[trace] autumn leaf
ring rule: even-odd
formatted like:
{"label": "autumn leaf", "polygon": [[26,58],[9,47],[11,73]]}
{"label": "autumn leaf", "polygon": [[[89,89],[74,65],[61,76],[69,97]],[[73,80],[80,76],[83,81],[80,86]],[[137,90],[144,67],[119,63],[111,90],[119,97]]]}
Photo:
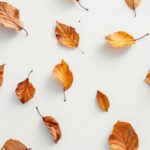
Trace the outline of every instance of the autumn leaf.
{"label": "autumn leaf", "polygon": [[59,124],[53,117],[49,116],[47,116],[43,117],[38,108],[37,106],[36,108],[39,114],[42,118],[43,121],[49,132],[52,136],[55,144],[57,144],[60,139],[62,135],[61,130]]}
{"label": "autumn leaf", "polygon": [[112,47],[117,48],[122,48],[130,46],[136,43],[136,41],[137,41],[149,35],[149,33],[137,39],[136,39],[132,36],[126,32],[122,31],[118,31],[120,32],[117,32],[110,34],[105,37],[106,40]]}
{"label": "autumn leaf", "polygon": [[30,74],[34,71],[32,70],[29,74],[27,78],[23,81],[19,83],[16,89],[16,94],[18,98],[19,100],[20,98],[20,100],[23,104],[27,102],[32,98],[33,98],[33,97],[35,93],[35,89],[33,85],[32,84],[31,82],[30,84],[29,78]]}
{"label": "autumn leaf", "polygon": [[139,5],[141,2],[141,0],[125,0],[127,4],[129,7],[129,8],[133,9],[135,13],[135,18],[136,16],[136,9]]}
{"label": "autumn leaf", "polygon": [[0,87],[1,87],[3,83],[3,79],[4,69],[5,65],[0,65]]}
{"label": "autumn leaf", "polygon": [[10,139],[6,141],[1,150],[30,150],[30,148],[26,148],[28,147],[24,145],[24,144],[17,140]]}
{"label": "autumn leaf", "polygon": [[121,122],[119,121],[114,125],[112,133],[109,138],[109,144],[112,150],[137,150],[138,148],[138,137],[132,126],[129,123],[125,122]]}
{"label": "autumn leaf", "polygon": [[149,86],[150,84],[150,70],[149,70],[147,75],[145,79],[145,81]]}
{"label": "autumn leaf", "polygon": [[76,0],[76,1],[81,7],[87,11],[90,9],[85,8],[81,3],[80,1],[82,0]]}
{"label": "autumn leaf", "polygon": [[110,106],[109,100],[107,96],[101,92],[99,91],[97,91],[97,99],[99,106],[103,111],[108,112],[108,110]]}
{"label": "autumn leaf", "polygon": [[67,90],[70,88],[73,82],[73,75],[69,68],[68,64],[63,60],[62,59],[61,63],[56,65],[53,70],[53,74],[55,78],[59,81],[61,81],[59,82],[63,85],[64,97],[64,101],[66,101],[65,92]]}
{"label": "autumn leaf", "polygon": [[0,24],[5,27],[8,28],[13,29],[17,31],[24,30],[28,36],[28,33],[24,27],[23,28],[23,24],[20,20],[20,14],[18,9],[11,5],[6,2],[0,2]]}

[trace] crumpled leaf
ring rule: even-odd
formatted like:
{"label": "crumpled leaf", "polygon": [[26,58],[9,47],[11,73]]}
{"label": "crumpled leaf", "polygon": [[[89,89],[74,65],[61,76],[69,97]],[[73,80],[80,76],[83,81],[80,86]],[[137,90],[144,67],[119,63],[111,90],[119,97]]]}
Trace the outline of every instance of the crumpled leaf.
{"label": "crumpled leaf", "polygon": [[150,84],[150,70],[149,70],[147,75],[145,79],[145,81],[149,86]]}
{"label": "crumpled leaf", "polygon": [[0,85],[1,87],[3,83],[3,79],[4,69],[5,65],[0,65]]}
{"label": "crumpled leaf", "polygon": [[107,96],[101,92],[99,91],[97,91],[97,99],[99,106],[103,111],[108,112],[108,110],[110,106],[109,100]]}
{"label": "crumpled leaf", "polygon": [[42,117],[43,121],[49,132],[52,136],[55,144],[57,144],[59,140],[60,140],[62,135],[61,130],[59,124],[53,117],[49,116],[47,116],[43,117],[40,112],[37,106],[36,108],[40,116]]}
{"label": "crumpled leaf", "polygon": [[78,47],[80,36],[79,38],[79,34],[74,30],[76,29],[72,27],[61,23],[60,24],[57,20],[56,24],[57,22],[56,30],[55,28],[56,37],[59,43],[64,46],[70,48],[74,48]]}
{"label": "crumpled leaf", "polygon": [[13,29],[17,31],[24,30],[28,36],[28,32],[24,29],[23,24],[20,20],[20,14],[18,9],[6,2],[0,2],[0,24],[5,27],[8,28]]}
{"label": "crumpled leaf", "polygon": [[122,31],[118,31],[118,32],[113,33],[106,36],[105,38],[106,40],[112,47],[117,48],[122,48],[130,46],[136,43],[136,41],[141,39],[149,35],[149,33],[137,39],[136,39],[132,36],[126,32]]}
{"label": "crumpled leaf", "polygon": [[141,0],[125,0],[127,4],[129,7],[130,8],[134,10],[135,12],[135,18],[136,16],[136,9],[139,5],[141,2]]}
{"label": "crumpled leaf", "polygon": [[81,3],[80,1],[82,0],[76,0],[76,1],[81,7],[87,11],[90,9],[85,8]]}
{"label": "crumpled leaf", "polygon": [[137,150],[138,148],[138,137],[132,126],[130,124],[126,122],[121,122],[119,121],[114,125],[112,133],[109,138],[109,144],[112,150]]}
{"label": "crumpled leaf", "polygon": [[31,82],[30,84],[29,77],[33,70],[29,73],[29,74],[27,78],[23,81],[19,83],[16,89],[16,94],[18,98],[23,104],[27,102],[32,98],[33,98],[33,97],[35,93],[35,89],[33,85],[32,84]]}
{"label": "crumpled leaf", "polygon": [[[71,86],[73,82],[73,75],[69,68],[68,64],[63,60],[62,59],[61,63],[56,65],[53,70],[53,74],[55,78],[59,81],[61,81],[59,82],[63,85],[64,91],[68,90]],[[66,101],[66,98],[63,99]],[[64,96],[65,98],[65,93]]]}
{"label": "crumpled leaf", "polygon": [[30,150],[30,148],[26,148],[28,147],[24,145],[24,144],[17,140],[11,139],[10,139],[6,141],[1,150]]}

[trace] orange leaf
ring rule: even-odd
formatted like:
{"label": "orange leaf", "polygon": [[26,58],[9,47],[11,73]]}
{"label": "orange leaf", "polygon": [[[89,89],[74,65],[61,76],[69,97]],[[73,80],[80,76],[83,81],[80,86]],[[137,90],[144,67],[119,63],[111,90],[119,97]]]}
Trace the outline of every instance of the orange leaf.
{"label": "orange leaf", "polygon": [[62,136],[61,131],[59,124],[53,117],[49,116],[47,116],[43,117],[40,112],[37,106],[36,108],[40,116],[42,117],[43,121],[49,132],[52,136],[55,143],[56,144],[57,144],[61,137]]}
{"label": "orange leaf", "polygon": [[145,82],[150,85],[150,70],[149,70],[147,75],[145,79]]}
{"label": "orange leaf", "polygon": [[110,106],[109,100],[108,99],[106,95],[99,91],[97,91],[97,99],[99,106],[103,111],[107,112]]}
{"label": "orange leaf", "polygon": [[112,133],[109,138],[109,144],[112,150],[137,150],[138,148],[138,137],[136,133],[130,124],[125,122],[120,122],[120,121],[118,122],[114,125]]}
{"label": "orange leaf", "polygon": [[[73,75],[69,68],[68,64],[63,60],[62,60],[60,64],[56,65],[53,70],[53,74],[55,78],[59,81],[61,81],[59,82],[63,85],[64,91],[68,90],[71,86],[73,82]],[[66,101],[66,98],[65,99]]]}
{"label": "orange leaf", "polygon": [[16,140],[11,139],[7,140],[1,150],[30,150],[30,148],[27,148],[24,144],[17,140]]}
{"label": "orange leaf", "polygon": [[29,74],[27,78],[23,81],[19,83],[16,89],[16,94],[18,98],[19,100],[20,98],[20,100],[23,104],[27,102],[32,98],[33,98],[33,97],[35,93],[35,89],[33,85],[31,85],[33,84],[29,82],[29,77],[33,70],[29,73]]}
{"label": "orange leaf", "polygon": [[58,22],[56,22],[57,24],[55,31],[56,35],[56,37],[59,43],[66,47],[70,48],[74,48],[78,47],[79,41],[80,37],[79,39],[79,34],[77,33],[73,27],[69,26],[66,25]]}
{"label": "orange leaf", "polygon": [[5,65],[0,65],[0,85],[1,87],[3,83],[3,79],[4,69]]}
{"label": "orange leaf", "polygon": [[13,29],[17,31],[24,30],[28,36],[28,32],[24,29],[23,24],[20,20],[20,17],[19,10],[13,6],[5,2],[0,2],[0,24],[5,27],[8,28]]}

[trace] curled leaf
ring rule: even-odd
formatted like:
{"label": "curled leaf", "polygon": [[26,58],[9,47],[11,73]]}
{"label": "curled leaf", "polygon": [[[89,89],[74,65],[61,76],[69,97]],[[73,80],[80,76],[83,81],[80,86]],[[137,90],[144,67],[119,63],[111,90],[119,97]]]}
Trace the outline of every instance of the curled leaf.
{"label": "curled leaf", "polygon": [[141,0],[125,0],[127,4],[129,7],[129,8],[133,9],[135,13],[135,18],[136,16],[136,9],[139,5],[141,2]]}
{"label": "curled leaf", "polygon": [[28,33],[23,26],[23,24],[20,20],[20,14],[18,9],[11,5],[6,2],[0,2],[0,24],[5,27],[8,28],[13,29],[17,31],[24,30],[28,36]]}
{"label": "curled leaf", "polygon": [[61,137],[62,136],[61,131],[59,124],[53,117],[49,116],[47,116],[43,117],[40,112],[37,106],[36,108],[40,116],[42,117],[43,121],[49,132],[52,136],[55,144],[57,144]]}
{"label": "curled leaf", "polygon": [[88,11],[90,9],[85,8],[81,3],[80,1],[82,0],[76,0],[76,1],[84,10]]}
{"label": "curled leaf", "polygon": [[132,36],[126,32],[122,31],[118,31],[120,32],[117,32],[110,34],[105,37],[106,40],[112,47],[117,48],[122,48],[130,46],[136,43],[136,41],[141,39],[149,35],[149,33],[137,39],[136,39]]}
{"label": "curled leaf", "polygon": [[16,89],[16,94],[18,98],[23,104],[27,102],[32,98],[33,98],[33,97],[35,93],[35,89],[33,85],[32,84],[31,82],[30,84],[29,77],[33,70],[29,73],[29,74],[27,78],[23,81],[19,83]]}
{"label": "curled leaf", "polygon": [[147,75],[145,79],[145,81],[149,86],[150,84],[150,70],[149,70]]}
{"label": "curled leaf", "polygon": [[97,91],[97,99],[99,106],[103,111],[108,112],[108,110],[110,106],[109,100],[107,96],[101,92],[99,91]]}
{"label": "curled leaf", "polygon": [[1,87],[3,83],[3,79],[4,69],[5,65],[0,65],[0,85]]}
{"label": "curled leaf", "polygon": [[[59,81],[61,81],[59,82],[63,85],[64,93],[64,97],[65,95],[65,91],[69,89],[71,86],[73,82],[73,75],[69,68],[68,64],[63,60],[62,59],[61,63],[56,65],[53,70],[53,74],[55,78]],[[66,101],[66,98],[63,99]]]}
{"label": "curled leaf", "polygon": [[10,139],[6,141],[1,150],[30,150],[30,148],[26,148],[28,147],[24,145],[24,144],[17,140],[11,139]]}
{"label": "curled leaf", "polygon": [[130,124],[126,122],[121,122],[119,121],[114,125],[112,133],[109,138],[109,144],[112,150],[137,150],[138,148],[138,137],[132,126]]}

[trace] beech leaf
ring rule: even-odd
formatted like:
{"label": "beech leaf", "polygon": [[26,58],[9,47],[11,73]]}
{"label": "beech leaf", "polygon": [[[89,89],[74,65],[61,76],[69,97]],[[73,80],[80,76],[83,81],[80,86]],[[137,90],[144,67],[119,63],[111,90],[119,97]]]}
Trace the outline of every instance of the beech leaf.
{"label": "beech leaf", "polygon": [[62,59],[61,63],[56,65],[53,70],[53,74],[55,78],[59,81],[61,81],[59,82],[63,85],[64,97],[64,101],[66,101],[65,92],[67,90],[70,88],[73,82],[73,75],[69,68],[68,64],[63,60]]}
{"label": "beech leaf", "polygon": [[10,4],[6,2],[0,2],[0,24],[5,27],[8,28],[13,29],[17,31],[23,30],[27,33],[25,34],[28,35],[28,33],[26,29],[24,28],[23,24],[20,20],[20,15],[19,10]]}
{"label": "beech leaf", "polygon": [[137,150],[138,148],[138,137],[132,126],[129,123],[125,122],[121,122],[119,121],[114,125],[112,133],[109,138],[109,144],[112,150]]}
{"label": "beech leaf", "polygon": [[47,116],[43,117],[38,108],[37,106],[36,108],[39,114],[42,118],[43,121],[49,132],[52,136],[55,144],[57,144],[60,139],[62,135],[61,130],[59,124],[53,117],[49,116]]}
{"label": "beech leaf", "polygon": [[6,141],[1,150],[30,150],[30,148],[26,148],[28,147],[24,145],[24,144],[17,140],[11,139],[10,139]]}
{"label": "beech leaf", "polygon": [[141,0],[125,0],[127,4],[129,7],[129,8],[133,9],[135,13],[135,18],[136,16],[136,9],[139,5],[141,2]]}
{"label": "beech leaf", "polygon": [[106,40],[112,47],[117,48],[122,48],[130,46],[136,43],[136,41],[137,41],[149,35],[149,33],[148,33],[145,35],[137,39],[136,39],[132,36],[126,32],[122,31],[118,31],[118,32],[113,33],[106,36],[105,38]]}
{"label": "beech leaf", "polygon": [[150,70],[149,70],[147,75],[145,79],[145,81],[149,86],[150,84]]}
{"label": "beech leaf", "polygon": [[32,84],[31,82],[30,84],[29,78],[30,74],[34,71],[32,70],[29,74],[27,78],[23,81],[19,83],[16,89],[16,94],[18,98],[23,104],[27,102],[32,98],[33,98],[33,97],[35,93],[35,89],[33,85]]}
{"label": "beech leaf", "polygon": [[97,99],[99,106],[103,111],[108,112],[108,110],[110,106],[109,100],[107,96],[101,92],[99,91],[97,91]]}
{"label": "beech leaf", "polygon": [[4,69],[5,65],[0,65],[0,87],[1,87],[3,83],[3,79]]}

